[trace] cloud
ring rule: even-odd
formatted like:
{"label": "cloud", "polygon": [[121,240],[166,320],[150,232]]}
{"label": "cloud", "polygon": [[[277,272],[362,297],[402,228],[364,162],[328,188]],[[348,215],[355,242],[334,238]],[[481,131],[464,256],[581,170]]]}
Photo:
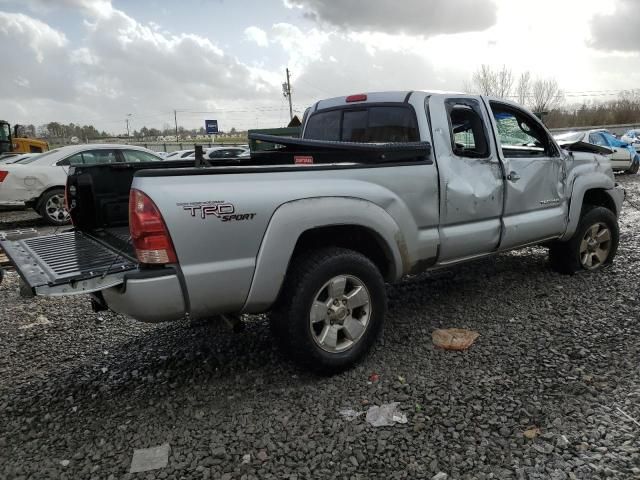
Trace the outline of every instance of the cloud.
{"label": "cloud", "polygon": [[68,87],[71,80],[71,74],[64,67],[67,62],[66,49],[69,42],[63,33],[38,20],[23,14],[0,12],[0,44],[12,47],[3,49],[2,64],[3,78],[12,82],[6,83],[3,89],[3,97],[9,98],[15,93],[17,99],[25,95],[30,98],[47,97],[54,95],[60,98],[71,98],[72,94]]}
{"label": "cloud", "polygon": [[[85,34],[80,41],[71,43],[63,33],[28,15],[0,12],[0,43],[12,46],[3,52],[3,77],[6,81],[0,101],[0,111],[22,112],[23,117],[12,120],[32,123],[56,120],[93,123],[108,130],[120,125],[124,113],[137,112],[147,115],[145,123],[158,125],[169,120],[173,109],[206,110],[216,108],[239,110],[254,104],[259,100],[280,101],[280,86],[272,77],[244,64],[226,52],[209,38],[189,33],[173,34],[162,31],[156,25],[140,23],[120,10],[111,7],[110,2],[81,0],[64,0],[64,6],[83,7]],[[148,112],[156,112],[155,119]],[[182,118],[188,122],[186,113]]]}
{"label": "cloud", "polygon": [[321,23],[326,23],[346,30],[365,31],[375,31],[391,33],[405,33],[414,35],[429,36],[446,33],[454,33],[485,30],[496,22],[496,6],[492,0],[405,0],[396,2],[385,0],[345,0],[338,2],[331,0],[285,0],[285,5],[290,8],[297,7],[303,10],[305,16]]}
{"label": "cloud", "polygon": [[249,26],[244,31],[245,37],[246,39],[255,43],[261,47],[266,47],[270,44],[266,32],[260,28],[255,26]]}
{"label": "cloud", "polygon": [[640,51],[640,17],[638,10],[638,4],[637,0],[617,0],[614,11],[595,15],[591,21],[591,27],[592,35],[591,46],[597,49],[609,51],[636,52]]}
{"label": "cloud", "polygon": [[[421,48],[391,48],[385,49],[375,48],[369,42],[373,39],[364,35],[347,35],[341,32],[326,34],[315,29],[303,30],[294,25],[281,23],[273,26],[271,36],[279,42],[289,57],[289,64],[292,68],[292,83],[294,104],[307,106],[319,99],[362,92],[391,90],[438,89],[453,89],[463,82],[459,72],[438,67],[420,54]],[[306,43],[303,39],[312,39]]]}
{"label": "cloud", "polygon": [[[111,0],[23,0],[23,2],[31,11],[36,12],[49,11],[61,8],[68,8],[77,9],[91,13],[95,15],[109,15],[113,10]],[[11,0],[0,0],[0,4],[5,3],[11,3]]]}

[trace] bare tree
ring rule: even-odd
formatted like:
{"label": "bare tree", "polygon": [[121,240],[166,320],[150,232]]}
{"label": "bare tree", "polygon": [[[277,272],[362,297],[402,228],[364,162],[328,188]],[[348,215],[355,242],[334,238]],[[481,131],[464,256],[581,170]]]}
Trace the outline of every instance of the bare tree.
{"label": "bare tree", "polygon": [[531,86],[531,75],[529,71],[521,73],[521,74],[516,85],[515,91],[517,102],[521,105],[525,106],[529,103],[529,99]]}
{"label": "bare tree", "polygon": [[483,64],[480,68],[473,73],[469,90],[482,95],[494,96],[501,98],[505,98],[510,96],[513,87],[514,79],[512,71],[504,65],[499,69],[493,69],[491,66]]}
{"label": "bare tree", "polygon": [[537,113],[545,113],[559,106],[563,102],[564,94],[555,79],[537,79],[532,83],[531,90],[531,101],[530,106],[533,111]]}

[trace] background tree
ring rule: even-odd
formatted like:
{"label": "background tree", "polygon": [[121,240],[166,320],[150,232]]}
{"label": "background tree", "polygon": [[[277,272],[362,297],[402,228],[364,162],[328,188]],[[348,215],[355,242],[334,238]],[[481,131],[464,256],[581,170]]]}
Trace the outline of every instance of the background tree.
{"label": "background tree", "polygon": [[503,65],[500,69],[495,69],[488,65],[483,64],[472,74],[470,88],[466,88],[474,93],[501,98],[506,98],[510,96],[513,88],[514,79],[512,70]]}
{"label": "background tree", "polygon": [[555,108],[559,107],[563,101],[564,95],[557,82],[555,79],[537,79],[531,84],[530,105],[531,110],[537,113],[541,113],[548,112]]}

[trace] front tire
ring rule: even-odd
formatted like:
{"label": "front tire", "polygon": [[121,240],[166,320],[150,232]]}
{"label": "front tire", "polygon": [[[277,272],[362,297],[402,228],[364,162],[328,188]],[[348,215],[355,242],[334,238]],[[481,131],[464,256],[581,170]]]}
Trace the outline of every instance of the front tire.
{"label": "front tire", "polygon": [[616,217],[610,210],[604,207],[585,206],[585,212],[583,213],[575,233],[568,241],[555,243],[550,246],[550,261],[553,269],[561,273],[572,274],[582,271],[591,271],[598,270],[612,263],[617,251],[619,239],[619,229]]}
{"label": "front tire", "polygon": [[341,248],[324,248],[294,259],[281,292],[281,299],[271,316],[272,330],[285,354],[289,355],[296,362],[309,369],[322,373],[335,373],[350,368],[365,356],[377,339],[382,329],[387,306],[384,281],[377,267],[366,257],[358,252]]}
{"label": "front tire", "polygon": [[54,189],[44,193],[39,202],[38,201],[37,211],[50,225],[61,226],[70,223],[70,216],[64,204],[64,189]]}
{"label": "front tire", "polygon": [[625,173],[630,174],[637,174],[640,168],[640,162],[636,162],[632,164],[632,165],[629,169],[625,171]]}

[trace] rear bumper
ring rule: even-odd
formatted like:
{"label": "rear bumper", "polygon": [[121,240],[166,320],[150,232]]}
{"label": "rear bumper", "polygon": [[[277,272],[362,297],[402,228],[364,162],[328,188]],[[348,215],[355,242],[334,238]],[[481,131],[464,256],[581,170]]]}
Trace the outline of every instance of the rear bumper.
{"label": "rear bumper", "polygon": [[161,271],[137,272],[125,275],[123,285],[102,290],[102,295],[107,306],[112,310],[143,322],[153,323],[177,320],[183,318],[186,313],[185,301],[179,279],[175,271],[171,269],[166,272]]}

